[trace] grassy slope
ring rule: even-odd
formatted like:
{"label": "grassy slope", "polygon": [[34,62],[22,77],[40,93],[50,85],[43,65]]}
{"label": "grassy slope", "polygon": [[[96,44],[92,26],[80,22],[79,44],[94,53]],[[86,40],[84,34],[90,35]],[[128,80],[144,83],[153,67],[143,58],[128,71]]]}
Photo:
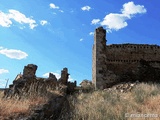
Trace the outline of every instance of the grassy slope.
{"label": "grassy slope", "polygon": [[25,99],[4,99],[2,98],[3,94],[1,91],[0,96],[0,118],[1,120],[6,119],[10,119],[8,118],[12,117],[16,118],[14,117],[21,115],[27,116],[30,112],[31,109],[30,108],[35,106],[38,105],[46,103],[48,99],[46,98],[48,97],[42,96],[44,97],[37,96],[33,96],[29,98]]}
{"label": "grassy slope", "polygon": [[60,96],[61,94],[60,92],[55,90],[56,91],[48,91],[51,93],[42,94],[44,95],[33,94],[27,97],[26,97],[19,99],[19,97],[15,98],[17,97],[10,99],[4,99],[3,97],[3,93],[4,92],[0,91],[0,120],[8,120],[22,116],[30,116],[28,115],[32,112],[30,111],[37,106],[42,105],[48,102],[51,96],[53,97],[53,96],[57,97],[55,96]]}
{"label": "grassy slope", "polygon": [[[122,120],[135,119],[133,118],[125,117],[126,112],[127,113],[132,114],[147,114],[145,113],[152,114],[156,114],[160,113],[160,85],[152,85],[146,84],[140,83],[142,84],[137,85],[131,92],[123,93],[112,91],[95,91],[91,93],[83,93],[69,96],[68,98],[70,107],[70,111],[69,112],[67,107],[67,113],[65,110],[64,114],[62,110],[62,114],[61,118],[65,120],[65,119],[84,120]],[[29,113],[30,107],[31,106],[35,106],[40,104],[44,104],[47,100],[47,96],[40,97],[36,96],[34,96],[30,98],[21,100],[11,99],[8,100],[2,99],[2,93],[0,93],[0,119],[4,120],[3,119],[7,116],[11,116],[17,114],[23,114],[27,115]],[[159,118],[145,118],[148,119],[154,119],[160,120],[160,115]],[[139,117],[141,118],[136,118],[136,120],[140,120],[143,118]]]}
{"label": "grassy slope", "polygon": [[[138,114],[155,114],[155,116],[147,117],[145,119],[155,119],[159,120],[160,118],[157,117],[156,114],[160,114],[160,85],[152,85],[141,83],[136,86],[132,91],[127,93],[123,93],[112,91],[96,91],[92,93],[83,93],[73,96],[75,97],[71,96],[69,97],[70,105],[72,109],[70,112],[70,116],[72,119],[79,120],[122,120],[135,119],[135,117],[131,118],[132,117],[125,117],[125,115]],[[136,119],[136,120],[140,120],[143,118],[141,117],[137,118]],[[63,115],[63,118],[67,118],[67,116]]]}

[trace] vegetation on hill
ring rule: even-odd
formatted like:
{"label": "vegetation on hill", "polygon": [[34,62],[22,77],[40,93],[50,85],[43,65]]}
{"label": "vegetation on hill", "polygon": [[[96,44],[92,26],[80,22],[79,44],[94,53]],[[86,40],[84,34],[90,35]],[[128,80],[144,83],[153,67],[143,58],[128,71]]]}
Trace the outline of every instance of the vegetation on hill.
{"label": "vegetation on hill", "polygon": [[[159,120],[158,116],[157,116],[160,112],[160,85],[158,84],[148,84],[142,83],[137,85],[133,88],[131,92],[128,92],[124,93],[112,91],[102,90],[96,91],[89,93],[84,93],[78,94],[71,96],[67,97],[70,103],[70,110],[67,114],[65,108],[61,117],[62,120],[62,118],[65,120],[65,118],[76,120],[123,120],[134,119],[138,120],[145,119],[155,119]],[[144,116],[147,115],[151,115],[145,118]],[[139,116],[142,114],[143,116]]]}
{"label": "vegetation on hill", "polygon": [[13,119],[21,116],[28,116],[30,112],[31,108],[31,107],[35,107],[35,106],[43,104],[47,102],[48,98],[44,96],[43,97],[41,96],[42,97],[38,96],[34,96],[26,99],[19,99],[21,100],[15,99],[2,99],[2,96],[0,99],[0,119],[2,120],[6,119],[5,120]]}
{"label": "vegetation on hill", "polygon": [[[136,118],[137,120],[146,119],[155,119],[159,120],[158,116],[157,116],[160,112],[160,84],[152,84],[140,83],[135,86],[131,91],[132,92],[124,92],[104,90],[90,91],[92,92],[84,93],[84,92],[72,94],[73,95],[68,95],[67,99],[68,100],[64,102],[64,106],[58,119],[59,120],[125,120],[132,119]],[[1,91],[0,96],[0,120],[14,118],[17,116],[28,116],[30,113],[31,108],[32,108],[39,105],[44,104],[48,101],[48,95],[39,95],[35,96],[33,95],[25,99],[26,98],[20,99],[16,98],[8,99],[3,99],[2,97],[3,95]],[[53,94],[60,94],[59,91],[54,91]],[[147,114],[151,116],[145,117],[139,115],[145,115]]]}
{"label": "vegetation on hill", "polygon": [[[55,100],[54,99],[64,95],[63,91],[65,90],[59,90],[62,89],[63,86],[59,86],[59,88],[53,90],[51,89],[47,89],[47,91],[43,91],[39,89],[42,89],[41,86],[33,86],[32,83],[29,87],[29,91],[25,92],[22,94],[20,94],[20,96],[16,94],[13,96],[5,97],[4,92],[5,91],[0,91],[0,120],[10,120],[14,119],[18,120],[19,119],[23,119],[31,117],[31,115],[33,116],[34,111],[39,110],[39,111],[44,109],[44,106],[48,104],[51,100]],[[35,88],[39,88],[35,90]],[[41,92],[41,93],[39,92],[40,90]],[[50,102],[49,106],[51,104]],[[57,109],[59,108],[54,108]],[[44,112],[46,112],[45,110]]]}

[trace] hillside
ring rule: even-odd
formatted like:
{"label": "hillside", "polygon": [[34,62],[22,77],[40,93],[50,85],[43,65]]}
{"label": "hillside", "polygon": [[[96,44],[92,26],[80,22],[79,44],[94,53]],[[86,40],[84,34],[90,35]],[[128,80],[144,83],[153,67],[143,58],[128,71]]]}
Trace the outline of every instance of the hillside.
{"label": "hillside", "polygon": [[145,119],[149,120],[150,119],[159,120],[158,114],[160,113],[160,85],[158,84],[151,84],[139,83],[129,92],[122,92],[115,90],[108,89],[95,91],[93,92],[77,94],[69,96],[68,95],[68,100],[70,104],[70,111],[68,112],[64,109],[63,108],[63,113],[61,117],[61,119],[66,120],[70,119],[73,120],[127,120],[134,119],[138,120]]}
{"label": "hillside", "polygon": [[[157,120],[159,120],[158,115],[160,112],[160,84],[138,83],[133,87],[131,91],[120,91],[115,87],[110,88],[103,90],[91,91],[86,93],[82,92],[71,94],[73,95],[69,95],[64,99],[60,101],[64,104],[60,107],[62,107],[58,114],[60,114],[55,118],[58,120],[115,120],[125,120],[132,119],[136,118],[136,120],[141,120],[142,118],[146,119],[150,119],[153,118]],[[47,103],[49,99],[55,100],[54,99],[64,95],[62,92],[58,91],[52,91],[52,95],[54,95],[54,97],[50,98],[49,96],[45,94],[37,96],[33,96],[26,99],[7,99],[7,100],[2,98],[3,95],[1,91],[0,104],[0,116],[1,120],[10,120],[14,118],[17,120],[21,118],[21,119],[29,118],[26,120],[32,120],[27,116],[30,116],[32,110],[38,106],[39,107]],[[54,116],[49,116],[51,117],[46,119],[51,120],[52,120]],[[57,103],[55,102],[54,104],[58,104],[59,100]],[[51,114],[55,116],[57,115],[53,114]],[[45,111],[48,112],[50,111]]]}

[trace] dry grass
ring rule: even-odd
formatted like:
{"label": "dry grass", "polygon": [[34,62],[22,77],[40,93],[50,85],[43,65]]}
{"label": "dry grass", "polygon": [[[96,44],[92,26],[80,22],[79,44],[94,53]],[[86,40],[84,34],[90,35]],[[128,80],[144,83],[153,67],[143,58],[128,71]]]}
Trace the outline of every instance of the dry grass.
{"label": "dry grass", "polygon": [[4,92],[2,91],[0,91],[0,98],[2,98],[4,94]]}
{"label": "dry grass", "polygon": [[48,99],[47,98],[43,96],[44,97],[37,96],[33,96],[35,97],[31,97],[26,99],[6,99],[0,98],[0,119],[3,119],[7,117],[18,115],[22,115],[27,116],[30,112],[31,108],[36,107],[34,106],[40,105],[46,103]]}
{"label": "dry grass", "polygon": [[[142,83],[142,84],[137,85],[131,92],[125,93],[117,93],[109,91],[96,91],[92,93],[81,93],[81,94],[69,97],[70,105],[72,109],[70,114],[72,118],[72,119],[81,120],[126,120],[135,119],[136,116],[130,117],[126,117],[126,115],[136,114],[137,116],[140,114],[154,114],[153,116],[149,117],[137,117],[136,120],[147,119],[145,120],[154,119],[160,120],[160,115],[159,118],[156,115],[160,113],[160,85],[151,85]],[[67,116],[62,116],[65,117]]]}
{"label": "dry grass", "polygon": [[[31,110],[37,106],[43,105],[49,101],[49,99],[54,97],[63,95],[63,93],[59,90],[52,90],[48,88],[47,88],[42,84],[32,83],[34,84],[31,84],[27,90],[28,90],[27,93],[24,89],[23,93],[20,94],[20,96],[16,95],[11,98],[3,98],[4,95],[2,91],[0,91],[0,120],[7,120],[14,119],[20,116],[28,116],[31,112]],[[61,88],[63,87],[62,85]]]}
{"label": "dry grass", "polygon": [[[151,84],[152,85],[142,83],[142,84],[137,85],[131,92],[123,93],[112,91],[96,91],[88,93],[83,93],[79,94],[71,95],[68,97],[69,105],[66,105],[66,111],[62,112],[63,113],[61,117],[60,118],[65,120],[66,118],[68,119],[79,120],[130,120],[134,119],[139,120],[143,119],[148,120],[152,119],[156,120],[160,119],[156,115],[160,113],[160,86],[159,84],[155,85]],[[4,120],[3,119],[7,116],[13,116],[17,114],[28,115],[30,111],[30,109],[37,105],[43,104],[47,102],[48,98],[49,98],[47,94],[46,94],[42,96],[35,96],[29,97],[26,99],[19,99],[21,100],[15,99],[3,99],[1,98],[3,94],[0,91],[0,119]],[[135,117],[141,114],[154,114],[150,117],[139,117]],[[61,94],[58,90],[56,91],[50,91],[50,93],[59,95]],[[132,114],[136,114],[131,117],[126,117],[126,115],[132,116],[131,115]]]}
{"label": "dry grass", "polygon": [[0,91],[0,120],[7,119],[14,119],[20,116],[24,116],[22,117],[29,115],[33,109],[34,108],[37,106],[43,105],[43,104],[47,103],[50,99],[58,96],[62,96],[64,92],[63,93],[64,86],[60,85],[59,86],[56,91],[54,88],[53,90],[46,87],[43,83],[37,82],[33,82],[32,84],[28,85],[27,84],[19,95],[15,94],[14,96],[10,96],[6,98],[3,98],[4,95],[2,91]]}

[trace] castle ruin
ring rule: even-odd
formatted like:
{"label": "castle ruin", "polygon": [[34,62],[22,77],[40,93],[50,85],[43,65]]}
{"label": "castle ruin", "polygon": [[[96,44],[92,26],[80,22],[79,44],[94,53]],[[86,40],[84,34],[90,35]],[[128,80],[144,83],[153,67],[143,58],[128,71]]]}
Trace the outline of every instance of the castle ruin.
{"label": "castle ruin", "polygon": [[116,44],[106,45],[107,40],[106,39],[106,30],[102,28],[104,27],[100,27],[95,30],[94,37],[94,42],[92,54],[92,81],[96,88],[101,89],[111,86],[119,82],[128,81],[137,81],[135,80],[144,81],[152,81],[159,82],[160,80],[160,46],[156,45],[140,44],[128,44],[130,43],[124,44]]}

